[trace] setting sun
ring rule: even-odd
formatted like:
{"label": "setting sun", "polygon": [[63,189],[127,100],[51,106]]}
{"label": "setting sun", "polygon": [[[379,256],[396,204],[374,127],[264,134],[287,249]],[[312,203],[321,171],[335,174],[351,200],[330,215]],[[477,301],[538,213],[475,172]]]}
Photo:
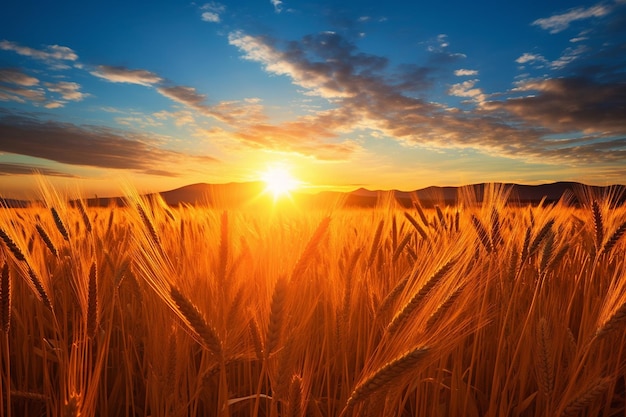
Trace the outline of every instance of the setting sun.
{"label": "setting sun", "polygon": [[277,167],[270,167],[262,174],[261,179],[266,183],[266,192],[272,193],[275,199],[288,194],[293,190],[297,188],[299,184],[299,181],[293,177],[286,167],[279,166]]}

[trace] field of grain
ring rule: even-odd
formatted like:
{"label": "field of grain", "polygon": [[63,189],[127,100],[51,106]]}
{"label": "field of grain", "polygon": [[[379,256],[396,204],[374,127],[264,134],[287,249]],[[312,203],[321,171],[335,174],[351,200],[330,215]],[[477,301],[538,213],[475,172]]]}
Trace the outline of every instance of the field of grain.
{"label": "field of grain", "polygon": [[225,209],[169,206],[131,194],[124,208],[95,208],[45,190],[45,206],[24,209],[0,209],[0,393],[0,414],[7,416],[405,416],[625,416],[626,348],[626,209],[612,204],[616,196],[583,193],[578,208],[563,202],[533,206],[507,205],[507,190],[492,185],[479,205],[471,188],[462,189],[457,206],[400,208],[389,198],[374,209],[330,207],[305,210],[296,206]]}

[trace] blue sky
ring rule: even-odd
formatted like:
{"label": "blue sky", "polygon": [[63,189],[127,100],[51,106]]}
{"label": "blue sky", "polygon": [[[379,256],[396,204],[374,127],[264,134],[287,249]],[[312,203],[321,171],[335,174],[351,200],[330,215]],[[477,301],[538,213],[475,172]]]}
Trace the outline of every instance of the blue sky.
{"label": "blue sky", "polygon": [[271,165],[285,165],[312,190],[368,188],[409,190],[432,185],[456,185],[494,181],[532,184],[568,180],[602,185],[626,182],[626,1],[428,2],[370,1],[308,2],[269,0],[249,2],[108,2],[99,6],[85,2],[14,2],[0,13],[0,195],[19,196],[30,193],[36,182],[31,172],[36,170],[61,187],[76,187],[85,194],[118,194],[120,181],[129,181],[144,191],[166,190],[194,182],[220,183],[255,180]]}

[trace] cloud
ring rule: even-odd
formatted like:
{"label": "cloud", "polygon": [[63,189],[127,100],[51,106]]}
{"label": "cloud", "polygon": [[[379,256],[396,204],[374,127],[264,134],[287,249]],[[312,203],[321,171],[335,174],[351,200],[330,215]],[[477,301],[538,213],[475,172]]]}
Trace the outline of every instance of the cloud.
{"label": "cloud", "polygon": [[532,22],[532,25],[540,26],[542,29],[551,31],[550,33],[555,34],[567,29],[572,22],[597,17],[601,17],[609,14],[611,10],[607,5],[598,4],[587,8],[580,7],[572,9],[567,12],[549,17],[550,18],[541,18]]}
{"label": "cloud", "polygon": [[157,88],[157,91],[162,95],[176,102],[192,107],[199,107],[204,100],[205,102],[206,96],[196,92],[195,88],[191,87],[181,86],[162,86]]}
{"label": "cloud", "polygon": [[75,61],[78,59],[78,55],[71,49],[65,46],[51,45],[46,46],[44,50],[38,50],[33,48],[22,46],[15,42],[4,40],[0,42],[0,49],[14,52],[20,55],[46,61]]}
{"label": "cloud", "polygon": [[476,70],[463,69],[459,69],[454,71],[454,75],[457,76],[473,76],[478,75],[478,71]]}
{"label": "cloud", "polygon": [[12,163],[0,163],[0,176],[7,175],[32,175],[35,171],[47,176],[51,176],[73,178],[78,178],[77,176],[52,169],[44,167],[37,165],[32,165]]}
{"label": "cloud", "polygon": [[626,119],[624,115],[626,88],[625,83],[602,83],[589,78],[576,77],[572,78],[557,78],[541,80],[530,80],[520,84],[517,90],[528,92],[527,97],[513,98],[497,103],[488,103],[492,109],[504,109],[519,117],[526,122],[548,128],[553,132],[572,132],[579,131],[589,133],[601,134],[605,136],[626,134]]}
{"label": "cloud", "polygon": [[283,2],[280,0],[270,0],[271,3],[276,13],[281,13],[283,9]]}
{"label": "cloud", "polygon": [[207,3],[201,6],[200,9],[202,11],[201,15],[201,19],[206,22],[219,23],[221,19],[220,16],[225,10],[227,8],[222,4],[215,2],[210,2],[212,3]]}
{"label": "cloud", "polygon": [[4,69],[0,69],[0,83],[4,83],[18,85],[24,87],[31,87],[39,84],[39,80],[36,78],[28,75],[17,69],[6,68]]}
{"label": "cloud", "polygon": [[590,49],[584,45],[580,45],[575,48],[566,48],[562,55],[556,60],[550,63],[550,66],[554,69],[561,69],[568,65],[577,59],[583,54]]}
{"label": "cloud", "polygon": [[208,163],[217,162],[214,158],[207,156],[191,156],[157,147],[154,140],[145,135],[93,126],[78,126],[73,124],[39,120],[10,114],[0,118],[0,151],[45,159],[71,165],[131,170],[146,173],[159,168],[163,175],[176,176],[189,161]]}
{"label": "cloud", "polygon": [[476,79],[473,80],[469,80],[461,83],[454,84],[449,88],[448,93],[450,95],[460,97],[466,97],[471,98],[480,103],[485,102],[486,96],[480,88],[474,88],[475,84],[479,81]]}
{"label": "cloud", "polygon": [[[626,163],[625,140],[618,137],[624,134],[623,102],[626,92],[620,77],[613,83],[604,84],[589,80],[585,83],[578,79],[551,79],[535,81],[535,85],[522,82],[519,89],[491,96],[504,98],[488,101],[481,89],[475,87],[477,79],[451,85],[449,94],[473,99],[477,107],[462,110],[410,96],[400,73],[391,76],[386,58],[361,53],[354,45],[338,34],[325,32],[282,44],[268,38],[234,32],[229,35],[229,42],[241,50],[242,58],[259,63],[268,73],[290,77],[292,83],[305,89],[307,94],[325,98],[333,108],[301,117],[291,122],[274,126],[259,124],[240,129],[235,133],[242,144],[253,148],[286,149],[314,156],[314,147],[335,146],[341,135],[349,135],[361,130],[367,131],[368,135],[393,139],[406,146],[421,146],[433,148],[471,148],[485,154],[533,162],[577,165],[607,162],[616,165]],[[444,65],[452,63],[452,59],[438,59],[447,47],[447,37],[441,36],[435,40],[440,47],[431,49],[431,67],[416,67],[412,73],[415,78],[413,85],[419,95],[433,84],[432,80],[449,73]],[[579,138],[579,143],[550,141],[550,135],[558,133],[570,139]],[[518,60],[522,63],[545,60],[541,55],[524,54]],[[357,148],[343,147],[343,157],[347,158],[358,149],[358,143],[348,142]],[[527,97],[507,98],[525,92],[529,93]],[[593,73],[598,74],[598,63]]]}
{"label": "cloud", "polygon": [[546,59],[541,55],[539,54],[525,53],[514,61],[519,64],[525,64],[531,62],[542,62],[540,63],[546,62]]}
{"label": "cloud", "polygon": [[145,86],[151,86],[162,81],[160,77],[154,73],[146,70],[136,69],[130,69],[119,66],[114,66],[100,65],[93,71],[90,73],[95,76],[106,80],[110,82],[119,83],[124,83],[137,84]]}
{"label": "cloud", "polygon": [[0,101],[12,101],[22,103],[30,102],[35,103],[43,103],[46,99],[45,92],[40,88],[31,89],[19,86],[5,85],[0,84]]}
{"label": "cloud", "polygon": [[78,84],[73,82],[69,82],[61,81],[63,82],[51,83],[48,82],[44,83],[48,90],[52,92],[57,93],[61,95],[62,99],[70,101],[79,101],[83,100],[87,95],[79,91],[81,86]]}

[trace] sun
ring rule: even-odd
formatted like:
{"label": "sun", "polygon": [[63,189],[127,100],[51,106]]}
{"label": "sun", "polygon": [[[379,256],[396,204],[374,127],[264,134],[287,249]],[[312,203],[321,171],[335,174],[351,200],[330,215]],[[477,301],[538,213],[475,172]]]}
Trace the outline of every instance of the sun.
{"label": "sun", "polygon": [[288,196],[290,192],[299,187],[299,181],[291,175],[288,169],[282,166],[275,166],[267,169],[261,176],[262,181],[264,181],[266,185],[265,191],[274,195],[274,199],[284,196]]}

